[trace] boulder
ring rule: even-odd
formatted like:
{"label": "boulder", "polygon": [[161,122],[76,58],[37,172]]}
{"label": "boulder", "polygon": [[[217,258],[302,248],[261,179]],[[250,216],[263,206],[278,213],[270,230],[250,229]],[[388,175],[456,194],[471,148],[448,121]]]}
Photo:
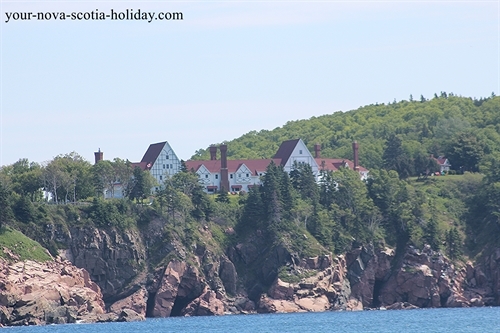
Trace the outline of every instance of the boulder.
{"label": "boulder", "polygon": [[223,302],[216,297],[216,293],[211,290],[206,290],[201,296],[191,302],[187,306],[183,311],[182,314],[186,316],[197,316],[220,315],[224,315],[224,306]]}
{"label": "boulder", "polygon": [[147,290],[145,288],[141,288],[131,295],[114,303],[110,307],[110,311],[120,315],[123,310],[132,310],[139,315],[144,316],[146,315],[146,311],[148,294]]}

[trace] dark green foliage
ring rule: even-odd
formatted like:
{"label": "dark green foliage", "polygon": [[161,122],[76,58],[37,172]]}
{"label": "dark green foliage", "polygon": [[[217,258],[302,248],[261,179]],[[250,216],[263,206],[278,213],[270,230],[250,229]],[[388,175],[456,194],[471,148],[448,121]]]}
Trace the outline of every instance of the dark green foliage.
{"label": "dark green foliage", "polygon": [[405,152],[402,147],[402,143],[401,139],[394,134],[391,134],[386,143],[385,149],[382,157],[384,162],[384,168],[388,170],[395,170],[399,175],[403,179],[408,177],[412,174],[411,163],[410,159]]}
{"label": "dark green foliage", "polygon": [[151,192],[151,188],[153,187],[154,181],[151,175],[148,171],[143,171],[141,168],[137,167],[133,170],[133,179],[130,181],[129,186],[127,193],[130,200],[134,200],[134,199],[138,202],[146,198]]}
{"label": "dark green foliage", "polygon": [[426,243],[430,245],[433,250],[440,250],[441,246],[441,232],[440,232],[437,220],[433,217],[431,217],[431,218],[425,225],[423,238]]}
{"label": "dark green foliage", "polygon": [[215,200],[216,202],[225,203],[229,203],[229,198],[227,190],[223,187],[221,187],[221,189],[217,196]]}
{"label": "dark green foliage", "polygon": [[462,252],[463,240],[457,228],[453,227],[447,232],[446,237],[446,248],[448,256],[452,259],[458,259],[462,254]]}
{"label": "dark green foliage", "polygon": [[259,187],[253,187],[249,192],[245,199],[241,221],[237,224],[237,231],[244,233],[251,230],[261,230],[265,227],[264,223],[266,215],[263,204]]}
{"label": "dark green foliage", "polygon": [[310,165],[305,163],[295,163],[293,169],[290,173],[290,177],[293,188],[298,192],[303,200],[309,200],[314,206],[319,202],[319,188],[317,185],[312,169]]}
{"label": "dark green foliage", "polygon": [[9,203],[9,194],[8,190],[4,187],[3,183],[0,180],[0,228],[7,223],[13,218],[13,214]]}
{"label": "dark green foliage", "polygon": [[477,172],[479,169],[479,164],[485,153],[484,146],[480,143],[475,135],[471,133],[461,133],[451,142],[447,154],[448,158],[453,162],[452,167],[456,170]]}
{"label": "dark green foliage", "polygon": [[118,227],[124,229],[129,227],[133,225],[134,221],[130,217],[129,208],[127,204],[124,200],[104,200],[95,198],[92,203],[89,209],[89,216],[92,221],[96,226],[101,227]]}
{"label": "dark green foliage", "polygon": [[19,221],[27,223],[34,221],[36,218],[36,212],[32,202],[31,201],[27,196],[21,196],[16,202],[13,207],[15,218]]}

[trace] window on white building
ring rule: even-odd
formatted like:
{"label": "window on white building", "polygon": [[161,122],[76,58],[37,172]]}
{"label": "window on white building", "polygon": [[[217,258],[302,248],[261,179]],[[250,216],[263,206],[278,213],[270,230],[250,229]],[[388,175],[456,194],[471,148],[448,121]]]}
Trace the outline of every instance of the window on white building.
{"label": "window on white building", "polygon": [[216,174],[215,177],[215,179],[218,179],[218,174]]}
{"label": "window on white building", "polygon": [[302,154],[302,150],[299,150],[299,154]]}
{"label": "window on white building", "polygon": [[249,174],[247,172],[246,177],[249,177]]}
{"label": "window on white building", "polygon": [[168,160],[169,159],[169,155],[168,154],[164,157]]}
{"label": "window on white building", "polygon": [[208,178],[208,175],[206,173],[205,178]]}
{"label": "window on white building", "polygon": [[233,179],[233,174],[230,174],[230,178]]}

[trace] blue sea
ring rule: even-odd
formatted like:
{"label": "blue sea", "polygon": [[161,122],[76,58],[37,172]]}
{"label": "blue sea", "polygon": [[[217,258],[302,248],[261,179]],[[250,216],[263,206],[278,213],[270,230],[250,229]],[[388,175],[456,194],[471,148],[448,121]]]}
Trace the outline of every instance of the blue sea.
{"label": "blue sea", "polygon": [[194,332],[198,333],[213,332],[279,332],[286,333],[298,332],[302,333],[307,332],[399,332],[409,333],[436,332],[500,332],[500,306],[489,308],[431,309],[344,312],[301,313],[279,314],[228,315],[217,317],[181,317],[148,319],[142,322],[56,325],[6,328],[6,332],[38,333],[47,332],[53,333],[66,332],[76,333],[109,332],[132,332],[136,333],[159,332]]}

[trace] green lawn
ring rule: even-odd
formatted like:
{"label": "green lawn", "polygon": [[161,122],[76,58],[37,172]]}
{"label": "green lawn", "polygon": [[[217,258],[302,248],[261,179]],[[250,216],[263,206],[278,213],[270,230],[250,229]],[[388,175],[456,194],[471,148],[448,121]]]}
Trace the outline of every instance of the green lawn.
{"label": "green lawn", "polygon": [[7,227],[2,227],[0,230],[0,257],[10,260],[18,260],[18,259],[7,254],[4,248],[7,248],[15,256],[19,257],[19,260],[47,261],[52,259],[51,258],[45,249],[37,242],[27,237],[20,232]]}

